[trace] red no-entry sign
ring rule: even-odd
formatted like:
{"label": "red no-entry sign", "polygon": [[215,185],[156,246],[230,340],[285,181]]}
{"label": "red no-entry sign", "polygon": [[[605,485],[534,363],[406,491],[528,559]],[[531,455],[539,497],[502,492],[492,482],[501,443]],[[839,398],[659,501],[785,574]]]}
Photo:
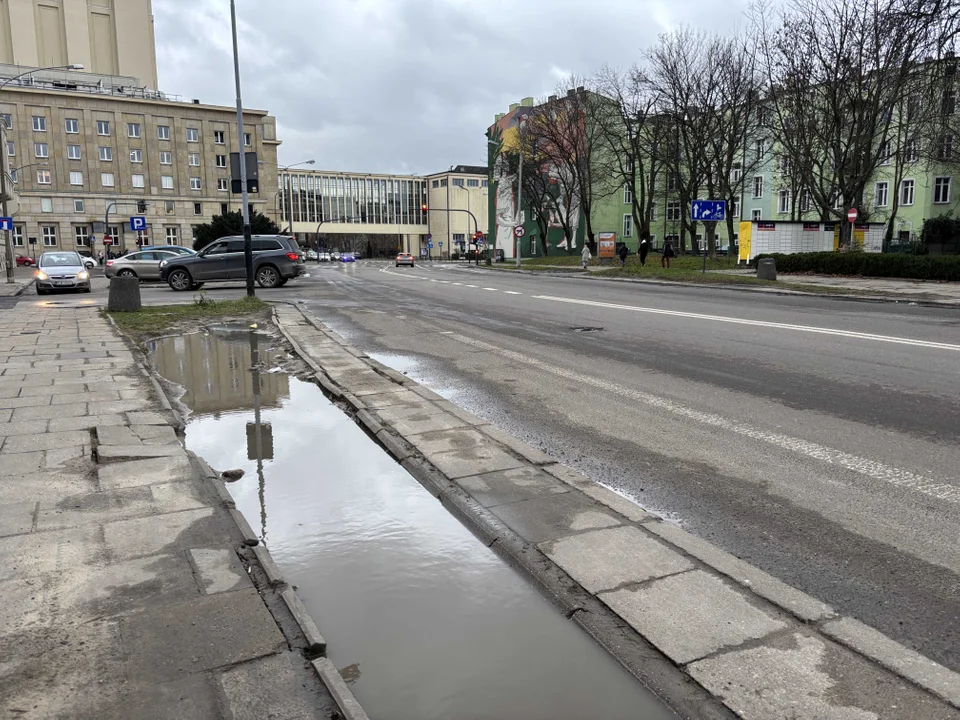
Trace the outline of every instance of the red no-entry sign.
{"label": "red no-entry sign", "polygon": [[852,223],[855,222],[858,216],[858,212],[857,209],[849,209],[847,215],[848,221]]}

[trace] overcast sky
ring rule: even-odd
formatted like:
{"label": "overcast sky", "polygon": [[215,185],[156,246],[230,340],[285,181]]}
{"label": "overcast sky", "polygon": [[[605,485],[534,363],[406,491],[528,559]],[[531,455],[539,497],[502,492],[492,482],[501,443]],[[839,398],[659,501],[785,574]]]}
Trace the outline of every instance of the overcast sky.
{"label": "overcast sky", "polygon": [[[605,63],[623,67],[641,59],[642,49],[653,44],[659,33],[684,23],[725,33],[742,23],[748,0],[719,3],[704,0],[362,0],[237,0],[244,106],[268,110],[277,117],[282,165],[315,158],[315,168],[364,172],[431,173],[456,164],[485,164],[485,131],[495,115],[524,96],[545,97],[569,72],[588,76]],[[161,91],[208,103],[235,104],[228,0],[153,0]]]}

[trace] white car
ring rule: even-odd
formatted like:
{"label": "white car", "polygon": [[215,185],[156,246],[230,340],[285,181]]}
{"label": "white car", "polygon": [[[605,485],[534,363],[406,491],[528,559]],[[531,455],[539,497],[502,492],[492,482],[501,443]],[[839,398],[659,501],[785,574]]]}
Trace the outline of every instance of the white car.
{"label": "white car", "polygon": [[332,261],[340,261],[341,257],[341,253],[339,252],[332,252],[331,257]]}

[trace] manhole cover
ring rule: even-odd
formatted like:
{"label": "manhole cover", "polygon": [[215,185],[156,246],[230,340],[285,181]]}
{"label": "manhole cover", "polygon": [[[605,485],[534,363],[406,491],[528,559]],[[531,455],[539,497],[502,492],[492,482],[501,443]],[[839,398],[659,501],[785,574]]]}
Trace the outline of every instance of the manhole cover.
{"label": "manhole cover", "polygon": [[569,328],[575,332],[593,332],[602,331],[604,327],[597,327],[584,326],[580,327],[575,327]]}

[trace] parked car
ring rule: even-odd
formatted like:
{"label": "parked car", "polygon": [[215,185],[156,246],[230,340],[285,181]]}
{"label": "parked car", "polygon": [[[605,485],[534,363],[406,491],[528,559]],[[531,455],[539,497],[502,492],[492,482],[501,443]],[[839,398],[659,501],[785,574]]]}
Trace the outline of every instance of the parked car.
{"label": "parked car", "polygon": [[305,254],[307,260],[311,260],[314,261],[318,260],[318,256],[317,252],[311,249],[308,249]]}
{"label": "parked car", "polygon": [[415,260],[413,255],[408,253],[399,253],[396,257],[396,267],[399,267],[401,265],[407,265],[411,267],[415,267]]}
{"label": "parked car", "polygon": [[[200,288],[205,282],[216,281],[243,280],[246,276],[243,236],[234,236],[220,239],[212,243],[197,254],[161,261],[160,276],[174,291],[183,291]],[[254,278],[261,287],[272,288],[283,286],[291,279],[297,277],[305,272],[303,255],[294,237],[279,235],[257,235],[252,238]]]}
{"label": "parked car", "polygon": [[92,255],[91,251],[87,250],[80,250],[76,252],[81,258],[86,269],[89,270],[99,265],[98,260],[94,257]]}
{"label": "parked car", "polygon": [[62,290],[80,290],[87,293],[91,292],[90,275],[82,257],[76,251],[54,251],[42,253],[37,265],[36,280],[36,293],[40,295]]}
{"label": "parked car", "polygon": [[353,263],[357,260],[354,255],[350,253],[345,253],[341,255],[341,262],[346,263]]}
{"label": "parked car", "polygon": [[331,254],[328,252],[323,252],[320,256],[320,261],[323,262],[331,262]]}
{"label": "parked car", "polygon": [[185,257],[174,252],[161,250],[148,250],[137,252],[133,252],[119,258],[106,260],[105,277],[110,278],[117,276],[122,277],[136,277],[142,281],[160,281],[160,266],[162,261]]}
{"label": "parked car", "polygon": [[165,245],[161,246],[145,246],[140,250],[145,251],[164,251],[174,253],[178,255],[187,256],[197,255],[196,251],[190,248],[174,245]]}
{"label": "parked car", "polygon": [[341,258],[341,254],[342,253],[335,251],[331,253],[331,260],[334,261],[339,261]]}
{"label": "parked car", "polygon": [[17,255],[15,261],[17,266],[34,266],[36,263],[34,259],[27,256]]}

